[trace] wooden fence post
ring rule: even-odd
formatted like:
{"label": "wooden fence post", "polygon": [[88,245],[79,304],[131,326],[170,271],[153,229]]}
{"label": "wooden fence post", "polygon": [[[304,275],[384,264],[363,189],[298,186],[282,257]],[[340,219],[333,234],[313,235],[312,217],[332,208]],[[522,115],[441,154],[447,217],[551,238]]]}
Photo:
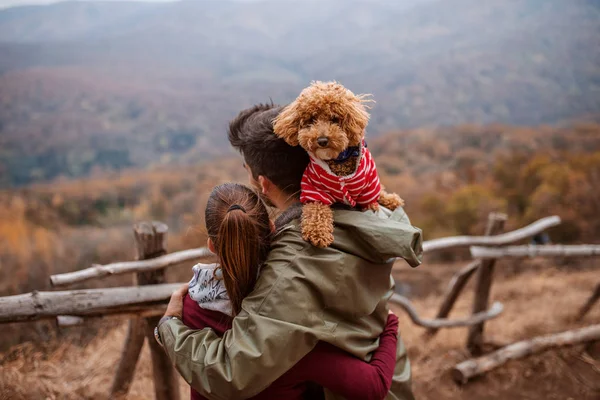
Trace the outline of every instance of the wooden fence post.
{"label": "wooden fence post", "polygon": [[[147,337],[151,354],[153,369],[153,378],[156,400],[166,400],[179,399],[179,390],[177,374],[165,352],[155,341],[153,331],[160,318],[161,317],[135,318],[130,320],[127,338],[111,391],[112,396],[127,393],[130,385],[144,340]],[[134,233],[136,246],[137,260],[144,260],[159,257],[166,254],[166,243],[168,228],[165,224],[158,222],[142,222],[134,226]],[[165,283],[165,269],[160,269],[152,271],[137,273],[136,280],[138,285],[148,285]]]}
{"label": "wooden fence post", "polygon": [[[464,267],[457,273],[453,277],[449,285],[439,310],[435,318],[438,319],[442,319],[447,318],[460,294],[472,275],[480,266],[480,260],[475,260]],[[426,331],[426,337],[431,338],[436,334],[439,329],[437,328],[431,328]]]}
{"label": "wooden fence post", "polygon": [[[487,310],[488,306],[493,276],[493,272],[495,263],[495,259],[483,259],[478,269],[473,306],[473,314]],[[484,321],[481,323],[470,327],[467,340],[467,348],[472,354],[477,355],[482,354]],[[488,221],[485,234],[487,236],[496,235],[502,232],[508,215],[501,213],[490,213],[488,217]]]}
{"label": "wooden fence post", "polygon": [[600,283],[598,283],[593,292],[586,302],[581,308],[578,313],[576,320],[578,321],[582,320],[585,316],[591,309],[595,303],[599,300],[600,300]]}
{"label": "wooden fence post", "polygon": [[145,321],[141,318],[132,318],[129,322],[127,334],[123,347],[120,360],[113,381],[111,389],[111,394],[110,398],[117,398],[126,395],[129,390],[144,341],[144,329]]}
{"label": "wooden fence post", "polygon": [[[445,294],[436,318],[439,319],[447,318],[464,287],[465,287],[474,272],[481,270],[481,260],[475,260],[462,269],[457,273],[453,277]],[[488,222],[485,233],[485,236],[491,236],[497,234],[501,229],[495,231],[497,222],[494,222],[499,214],[491,213],[488,217]],[[427,338],[431,338],[437,333],[438,329],[429,329],[426,333]]]}

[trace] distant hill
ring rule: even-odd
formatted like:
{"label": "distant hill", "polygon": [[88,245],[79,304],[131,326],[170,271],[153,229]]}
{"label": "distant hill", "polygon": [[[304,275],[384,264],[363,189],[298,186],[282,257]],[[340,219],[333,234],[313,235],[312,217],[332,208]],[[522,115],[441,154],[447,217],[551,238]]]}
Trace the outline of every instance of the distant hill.
{"label": "distant hill", "polygon": [[271,99],[285,104],[313,79],[337,79],[354,91],[372,93],[376,101],[370,126],[371,135],[399,128],[477,123],[541,124],[600,113],[600,46],[600,3],[593,0],[404,0],[329,0],[234,2],[205,0],[168,3],[100,2],[68,2],[45,6],[15,7],[0,12],[0,186],[20,185],[61,176],[84,176],[95,170],[196,162],[228,151],[225,136],[226,122],[244,107]]}

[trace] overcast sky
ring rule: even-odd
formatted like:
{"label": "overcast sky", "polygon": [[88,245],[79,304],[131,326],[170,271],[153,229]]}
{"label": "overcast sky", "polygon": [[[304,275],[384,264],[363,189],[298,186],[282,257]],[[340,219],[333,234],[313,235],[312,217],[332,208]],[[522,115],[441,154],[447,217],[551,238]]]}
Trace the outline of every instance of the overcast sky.
{"label": "overcast sky", "polygon": [[[64,0],[0,0],[0,8],[6,8],[14,6],[34,4],[46,4],[55,3]],[[166,1],[176,1],[174,0],[130,0],[133,1],[163,2]],[[104,1],[119,1],[117,0],[101,0]],[[87,1],[85,0],[78,0],[81,1]]]}

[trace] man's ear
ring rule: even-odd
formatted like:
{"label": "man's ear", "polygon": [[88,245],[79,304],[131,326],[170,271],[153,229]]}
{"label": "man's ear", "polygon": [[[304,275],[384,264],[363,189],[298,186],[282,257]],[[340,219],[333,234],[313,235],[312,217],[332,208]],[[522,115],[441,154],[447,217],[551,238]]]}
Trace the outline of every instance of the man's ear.
{"label": "man's ear", "polygon": [[260,189],[262,195],[267,195],[271,189],[273,184],[269,179],[264,176],[260,175],[258,177],[258,181]]}
{"label": "man's ear", "polygon": [[211,238],[208,238],[207,241],[207,246],[209,250],[210,251],[214,254],[216,254],[216,253],[215,249],[214,244]]}
{"label": "man's ear", "polygon": [[275,224],[273,220],[269,220],[270,228],[271,232],[274,233],[276,232],[276,228]]}

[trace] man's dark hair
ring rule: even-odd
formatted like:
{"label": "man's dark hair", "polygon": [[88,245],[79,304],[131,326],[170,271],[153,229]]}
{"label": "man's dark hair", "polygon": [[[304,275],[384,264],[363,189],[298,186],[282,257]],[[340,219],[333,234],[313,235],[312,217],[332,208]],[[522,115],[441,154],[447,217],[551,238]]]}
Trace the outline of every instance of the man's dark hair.
{"label": "man's dark hair", "polygon": [[230,122],[228,137],[232,146],[242,154],[255,179],[261,175],[267,178],[286,194],[299,196],[301,179],[305,169],[309,162],[309,158],[305,150],[299,146],[292,147],[273,133],[273,120],[283,108],[272,104],[259,104],[242,111]]}

